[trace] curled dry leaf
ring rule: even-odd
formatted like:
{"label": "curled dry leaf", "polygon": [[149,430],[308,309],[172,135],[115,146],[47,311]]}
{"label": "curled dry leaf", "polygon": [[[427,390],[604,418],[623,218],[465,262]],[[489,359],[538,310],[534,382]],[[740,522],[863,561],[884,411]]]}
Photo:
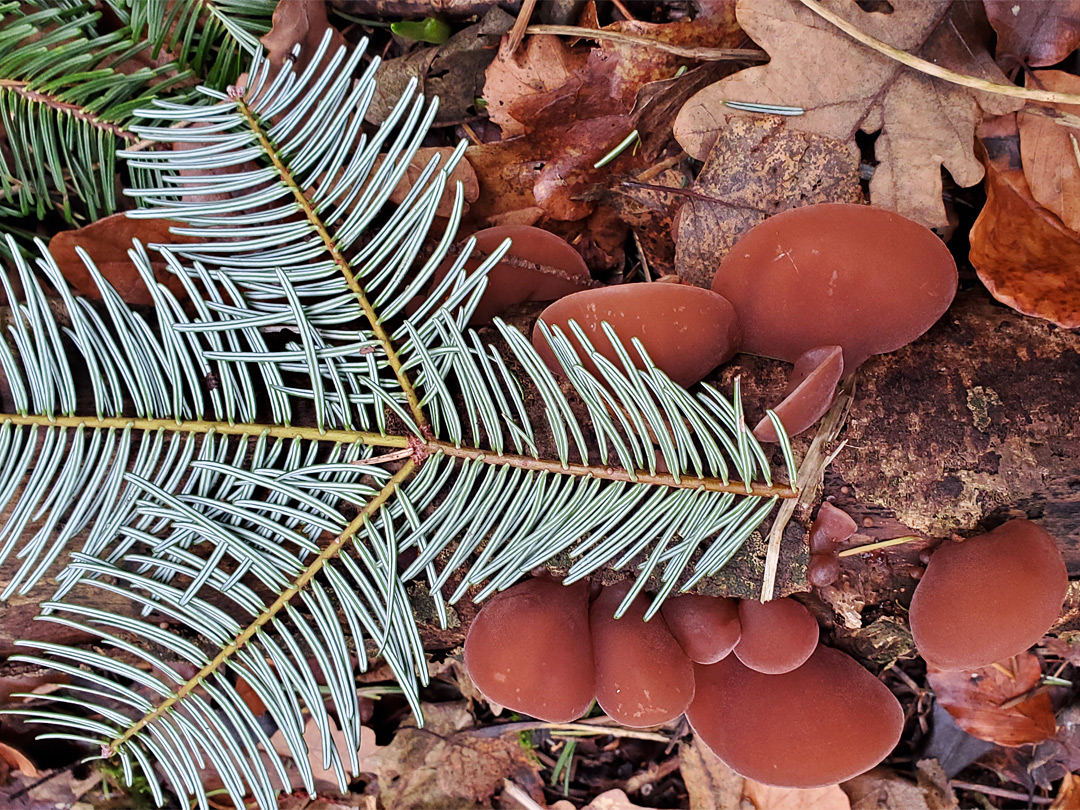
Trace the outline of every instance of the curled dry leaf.
{"label": "curled dry leaf", "polygon": [[1004,746],[1013,747],[1042,741],[1055,735],[1056,724],[1050,696],[1044,691],[1038,691],[1016,702],[1041,684],[1042,671],[1039,659],[1030,653],[1023,653],[996,664],[975,670],[943,670],[928,664],[927,679],[938,701],[968,734]]}
{"label": "curled dry leaf", "polygon": [[[327,769],[323,767],[324,755],[321,734],[313,719],[308,718],[304,728],[303,740],[307,747],[308,760],[312,771],[314,786],[318,793],[338,793],[338,782],[333,767]],[[360,772],[375,772],[376,766],[374,756],[383,747],[376,744],[375,731],[364,726],[361,730],[361,745],[357,752]],[[331,739],[347,775],[349,758],[345,736],[339,729],[333,719],[329,717]],[[283,734],[279,729],[270,739],[271,744],[276,752],[283,757],[291,756],[289,747]]]}
{"label": "curled dry leaf", "polygon": [[1044,67],[1060,62],[1080,45],[1080,0],[983,0],[989,22],[997,34],[997,58],[1006,68],[1018,65],[1033,67]]}
{"label": "curled dry leaf", "polygon": [[[1035,200],[1060,218],[1065,226],[1073,231],[1080,231],[1080,127],[1067,127],[1045,116],[1022,112],[1017,115],[1023,173]],[[1080,77],[1056,70],[1035,71],[1028,76],[1028,86],[1069,93],[1080,93]],[[1059,105],[1056,109],[1062,113],[1080,114],[1080,105]]]}
{"label": "curled dry leaf", "polygon": [[[126,302],[135,305],[153,305],[153,299],[128,254],[134,238],[144,245],[188,243],[200,241],[169,232],[171,222],[161,219],[132,219],[119,212],[78,229],[60,232],[50,240],[49,249],[64,277],[79,294],[100,299],[100,293],[84,263],[75,250],[80,247],[87,252],[100,272]],[[166,263],[160,254],[150,251],[150,263],[156,278],[181,300],[187,298],[183,286],[177,278],[168,272]]]}
{"label": "curled dry leaf", "polygon": [[28,757],[16,748],[0,741],[0,759],[5,763],[13,770],[19,771],[31,778],[35,778],[40,775],[37,769]]}
{"label": "curled dry leaf", "polygon": [[673,196],[684,201],[678,215],[676,230],[676,271],[680,277],[700,286],[709,286],[721,261],[741,236],[768,217],[785,210],[818,203],[860,203],[864,200],[858,177],[858,159],[842,141],[789,129],[781,119],[772,116],[759,118],[733,117],[709,149],[707,159],[689,193],[672,192]]}
{"label": "curled dry leaf", "polygon": [[1080,235],[1066,227],[1059,218],[1034,200],[1021,166],[1019,138],[1015,116],[1006,116],[986,124],[980,132],[987,172],[986,185],[987,201],[972,228],[970,259],[980,278],[996,299],[1025,314],[1043,318],[1066,328],[1080,327]]}
{"label": "curled dry leaf", "polygon": [[[871,202],[932,227],[946,226],[940,169],[944,166],[960,186],[970,186],[982,179],[983,171],[971,148],[982,111],[997,115],[1020,108],[1018,100],[979,93],[920,74],[856,42],[795,0],[738,0],[737,15],[740,26],[772,55],[768,65],[746,69],[701,91],[685,105],[674,126],[677,139],[691,156],[704,160],[718,136],[739,113],[723,106],[725,100],[803,107],[805,114],[785,119],[786,128],[844,141],[857,156],[856,131],[881,132],[874,146],[878,165],[870,185]],[[895,5],[889,14],[864,11],[854,3],[831,0],[824,4],[869,35],[962,73],[998,82],[1008,81],[980,43],[986,40],[969,4],[940,0]]]}

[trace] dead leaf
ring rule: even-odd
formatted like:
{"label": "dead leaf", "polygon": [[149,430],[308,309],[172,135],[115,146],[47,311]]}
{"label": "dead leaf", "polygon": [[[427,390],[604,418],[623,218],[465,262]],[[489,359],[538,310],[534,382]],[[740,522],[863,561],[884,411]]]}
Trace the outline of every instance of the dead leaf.
{"label": "dead leaf", "polygon": [[[49,249],[64,277],[79,294],[100,299],[100,293],[84,263],[77,255],[76,248],[81,248],[87,252],[100,272],[126,302],[135,305],[152,305],[154,300],[127,253],[132,247],[132,239],[138,239],[144,246],[155,243],[170,244],[195,242],[199,240],[171,233],[170,226],[178,224],[162,219],[132,219],[121,213],[116,213],[81,228],[58,233],[49,241]],[[157,252],[149,252],[150,263],[155,273],[155,278],[181,300],[186,299],[186,293],[180,281],[168,271],[165,260]]]}
{"label": "dead leaf", "polygon": [[[940,170],[944,165],[959,186],[972,186],[982,178],[984,171],[973,153],[974,132],[983,112],[1000,114],[1018,109],[1020,103],[1015,99],[979,93],[920,74],[856,42],[794,0],[738,0],[737,15],[740,26],[772,55],[768,65],[746,69],[701,91],[686,104],[675,123],[675,137],[689,154],[704,161],[716,140],[733,119],[745,115],[722,105],[727,100],[802,107],[805,114],[784,119],[786,128],[842,141],[857,155],[856,131],[881,132],[874,146],[878,166],[870,183],[871,202],[932,227],[946,226]],[[973,4],[941,0],[896,4],[890,14],[867,12],[847,0],[829,0],[824,4],[867,34],[959,72],[1001,83],[1008,81],[981,44],[985,39],[973,14]]]}
{"label": "dead leaf", "polygon": [[1080,638],[1076,632],[1065,632],[1059,637],[1044,637],[1039,645],[1046,653],[1058,656],[1073,666],[1080,666]]}
{"label": "dead leaf", "polygon": [[1053,738],[1038,743],[1033,749],[1023,748],[994,748],[985,756],[980,759],[980,763],[996,772],[1002,779],[1013,782],[1032,792],[1037,788],[1050,791],[1054,782],[1061,779],[1068,773],[1080,770],[1080,707],[1074,704],[1062,709],[1057,718],[1058,728]]}
{"label": "dead leaf", "polygon": [[420,49],[402,57],[386,60],[379,69],[379,81],[365,119],[372,123],[382,123],[411,79],[418,78],[421,92],[428,98],[439,96],[439,108],[435,121],[442,124],[455,123],[476,116],[475,101],[483,93],[485,70],[495,57],[502,37],[513,25],[515,19],[496,5],[492,5],[478,22],[455,33],[442,46]]}
{"label": "dead leaf", "polygon": [[1056,725],[1050,696],[1044,691],[1038,691],[1017,703],[1013,702],[1036,688],[1041,683],[1042,673],[1040,659],[1029,653],[1023,653],[998,664],[976,670],[942,670],[928,664],[927,679],[939,702],[965,731],[974,736],[1004,746],[1017,746],[1044,740],[1055,735]]}
{"label": "dead leaf", "polygon": [[[398,205],[402,203],[429,162],[437,155],[439,159],[437,170],[445,167],[447,160],[454,151],[454,147],[422,147],[415,152],[403,176],[390,195],[390,201]],[[464,213],[468,212],[470,203],[475,202],[479,195],[479,184],[476,174],[465,157],[459,160],[448,179],[445,192],[440,200],[436,210],[436,216],[449,217],[453,209],[455,190],[455,184],[460,181],[463,186],[465,204]],[[379,155],[371,171],[374,175],[385,156]]]}
{"label": "dead leaf", "polygon": [[850,804],[848,797],[838,784],[821,788],[803,789],[768,786],[749,779],[744,779],[743,796],[750,800],[756,810],[849,810]]}
{"label": "dead leaf", "polygon": [[626,793],[620,789],[612,789],[598,795],[586,805],[581,810],[641,810],[642,806],[632,803]]}
{"label": "dead leaf", "polygon": [[645,182],[626,180],[610,191],[609,201],[620,219],[631,227],[637,239],[636,243],[647,265],[651,277],[674,275],[676,249],[674,237],[676,216],[683,204],[685,188],[691,184],[692,178],[684,165],[680,164],[659,173]]}
{"label": "dead leaf", "polygon": [[513,55],[507,49],[508,40],[504,40],[496,58],[486,69],[483,94],[489,119],[500,126],[504,139],[526,133],[526,127],[511,114],[512,104],[522,97],[551,91],[563,86],[587,61],[588,53],[572,50],[561,38],[551,35],[536,35],[528,38]]}
{"label": "dead leaf", "polygon": [[380,801],[386,810],[398,808],[413,810],[473,810],[492,796],[506,778],[511,778],[526,791],[539,786],[538,766],[522,747],[514,734],[491,737],[482,736],[469,731],[474,723],[467,700],[423,705],[425,729],[417,729],[411,720],[399,728],[392,742],[380,750],[371,761],[378,778]]}
{"label": "dead leaf", "polygon": [[958,810],[958,801],[947,775],[937,759],[921,759],[917,763],[917,783],[930,810]]}
{"label": "dead leaf", "polygon": [[1021,167],[1019,136],[1015,116],[1010,115],[988,122],[980,130],[981,143],[985,151],[987,201],[971,229],[969,257],[981,280],[996,299],[1025,314],[1043,318],[1066,328],[1080,327],[1080,236],[1034,200]]}
{"label": "dead leaf", "polygon": [[29,777],[36,778],[41,774],[27,756],[16,748],[0,741],[0,758],[13,770],[19,771]]}
{"label": "dead leaf", "polygon": [[885,768],[876,768],[843,783],[842,787],[849,801],[850,810],[931,810],[923,793],[917,786],[903,779],[894,772]]}
{"label": "dead leaf", "polygon": [[1063,778],[1053,802],[1050,806],[1050,810],[1080,810],[1080,778],[1071,773],[1067,773]]}
{"label": "dead leaf", "polygon": [[[295,44],[301,45],[300,53],[294,63],[294,69],[299,74],[309,65],[327,29],[331,27],[328,20],[325,0],[292,0],[278,4],[273,13],[271,30],[260,39],[274,68],[280,70],[287,59],[292,61],[291,50]],[[340,32],[334,28],[324,62],[343,46],[348,47],[348,43]]]}
{"label": "dead leaf", "polygon": [[1029,67],[1045,67],[1061,61],[1080,45],[1080,0],[1055,0],[1051,3],[1044,0],[983,0],[988,18],[997,35],[997,58],[1006,68],[1016,65],[1025,65]]}
{"label": "dead leaf", "polygon": [[679,743],[680,771],[689,796],[689,805],[696,810],[739,810],[743,787],[743,779],[715,755],[695,734],[689,743]]}
{"label": "dead leaf", "polygon": [[676,230],[676,272],[683,280],[709,288],[718,265],[737,240],[752,227],[779,211],[824,202],[863,202],[858,173],[858,161],[841,141],[789,129],[780,117],[770,116],[755,118],[732,118],[716,139],[706,161],[679,212]]}
{"label": "dead leaf", "polygon": [[[1066,227],[1075,232],[1080,230],[1080,136],[1080,128],[1067,127],[1045,116],[1022,112],[1017,115],[1020,140],[1022,168],[1033,198],[1044,207],[1058,216]],[[1080,93],[1080,77],[1055,70],[1035,71],[1028,76],[1027,86],[1069,93]],[[1080,105],[1058,105],[1057,111],[1080,115]]]}
{"label": "dead leaf", "polygon": [[[302,739],[307,746],[308,760],[312,771],[315,790],[319,793],[338,793],[338,781],[333,769],[323,768],[323,750],[321,734],[313,719],[309,717],[305,725]],[[357,752],[360,772],[375,772],[378,753],[383,747],[376,744],[375,732],[367,727],[361,727],[361,745]],[[330,735],[348,778],[349,770],[349,752],[344,733],[340,731],[333,719],[330,717]],[[284,757],[292,757],[287,741],[279,729],[270,739],[271,744],[276,752]]]}

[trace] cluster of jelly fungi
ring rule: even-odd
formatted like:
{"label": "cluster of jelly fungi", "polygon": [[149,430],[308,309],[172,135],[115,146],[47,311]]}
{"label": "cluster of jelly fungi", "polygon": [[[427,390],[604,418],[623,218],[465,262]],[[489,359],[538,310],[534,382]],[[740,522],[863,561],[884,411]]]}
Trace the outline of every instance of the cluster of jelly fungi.
{"label": "cluster of jelly fungi", "polygon": [[[649,597],[640,593],[618,620],[614,615],[630,591],[626,581],[601,589],[588,607],[588,588],[581,581],[566,587],[545,574],[512,587],[492,598],[476,615],[465,642],[465,665],[478,690],[491,702],[551,722],[564,722],[584,716],[594,698],[602,710],[623,726],[639,728],[664,724],[685,714],[704,741],[741,774],[767,783],[790,787],[826,784],[866,770],[879,762],[897,741],[902,713],[892,694],[853,660],[818,643],[818,625],[804,605],[789,597],[762,603],[701,595],[680,595],[665,602],[659,614],[644,622]],[[815,772],[812,763],[813,740],[793,740],[794,758],[778,771],[766,761],[792,739],[781,724],[761,726],[757,716],[732,708],[716,689],[765,690],[753,698],[760,704],[816,678],[826,682],[821,691],[841,690],[834,699],[824,695],[812,706],[802,706],[799,728],[816,734],[827,726],[821,742],[847,738],[850,730],[866,724],[878,724],[859,744],[839,750]],[[731,755],[728,741],[752,737],[760,742],[757,750]]]}

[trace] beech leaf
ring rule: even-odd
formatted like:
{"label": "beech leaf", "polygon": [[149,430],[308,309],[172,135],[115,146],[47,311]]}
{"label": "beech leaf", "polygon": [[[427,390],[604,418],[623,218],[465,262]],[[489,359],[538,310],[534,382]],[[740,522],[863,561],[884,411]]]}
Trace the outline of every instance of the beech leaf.
{"label": "beech leaf", "polygon": [[987,170],[986,187],[987,201],[972,227],[970,260],[984,284],[995,298],[1022,313],[1043,318],[1066,328],[1080,327],[1080,234],[1067,228],[1058,217],[1034,200],[1021,166],[1020,146],[1015,116],[1007,116],[987,124],[981,131]]}
{"label": "beech leaf", "polygon": [[988,18],[997,35],[997,54],[999,61],[1008,66],[1018,64],[1030,67],[1044,67],[1060,62],[1080,45],[1080,0],[983,0]]}
{"label": "beech leaf", "polygon": [[[1080,231],[1080,128],[1064,126],[1054,119],[1022,111],[1017,116],[1019,131],[1022,167],[1034,200],[1059,217],[1065,226],[1073,231]],[[1080,93],[1080,77],[1055,70],[1034,71],[1028,78],[1028,86],[1069,93]],[[1080,114],[1080,105],[1060,105],[1056,108],[1063,113]]]}
{"label": "beech leaf", "polygon": [[1016,702],[1040,684],[1043,672],[1039,659],[1030,653],[1024,653],[996,664],[976,670],[943,670],[928,664],[927,679],[938,701],[965,731],[975,737],[1009,747],[1039,742],[1053,736],[1057,728],[1050,696],[1042,690]]}
{"label": "beech leaf", "polygon": [[[192,242],[197,240],[171,233],[169,221],[162,219],[131,219],[121,212],[109,216],[81,228],[58,233],[49,242],[50,251],[65,278],[80,294],[99,299],[100,293],[85,265],[76,252],[76,248],[81,248],[87,252],[98,269],[126,302],[135,305],[152,305],[154,300],[128,255],[134,238],[146,246],[156,243],[172,244]],[[183,301],[187,296],[180,281],[166,270],[166,264],[160,255],[150,251],[150,263],[156,273],[156,278]]]}
{"label": "beech leaf", "polygon": [[[739,0],[736,13],[741,27],[773,57],[768,65],[743,70],[699,92],[684,106],[675,124],[675,137],[689,154],[704,161],[718,137],[735,117],[745,114],[723,106],[726,100],[802,107],[805,114],[784,119],[784,127],[842,141],[857,155],[856,132],[880,132],[874,148],[878,165],[870,184],[871,202],[934,228],[948,224],[942,200],[941,166],[947,169],[959,186],[972,186],[981,180],[984,172],[973,152],[974,133],[983,113],[1000,114],[1018,109],[1021,103],[1011,98],[984,94],[938,80],[912,70],[860,44],[794,0]],[[892,13],[865,12],[848,0],[831,0],[823,4],[869,35],[959,72],[1001,83],[1008,80],[979,43],[983,40],[970,4],[940,0],[894,3]]]}

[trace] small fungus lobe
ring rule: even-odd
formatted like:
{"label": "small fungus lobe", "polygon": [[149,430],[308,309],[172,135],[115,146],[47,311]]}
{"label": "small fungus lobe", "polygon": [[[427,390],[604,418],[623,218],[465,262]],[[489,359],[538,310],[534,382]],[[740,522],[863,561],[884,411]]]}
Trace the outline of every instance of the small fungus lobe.
{"label": "small fungus lobe", "polygon": [[595,664],[597,701],[608,715],[622,725],[635,728],[657,725],[675,719],[687,709],[694,694],[694,676],[693,665],[659,614],[644,623],[648,600],[639,595],[620,619],[614,619],[615,612],[631,588],[628,583],[619,583],[605,588],[592,604],[590,612]]}
{"label": "small fungus lobe", "polygon": [[823,502],[811,526],[809,540],[811,556],[807,572],[807,580],[816,587],[824,587],[833,583],[839,575],[840,570],[837,545],[852,536],[857,528],[856,522],[846,513],[828,502]]}
{"label": "small fungus lobe", "polygon": [[726,657],[734,648],[742,635],[738,617],[738,603],[732,598],[690,594],[685,594],[665,600],[661,611],[666,624],[686,654],[693,662],[701,664],[712,664]]}
{"label": "small fungus lobe", "polygon": [[[676,383],[688,387],[704,378],[712,369],[731,358],[739,347],[740,329],[734,308],[724,297],[711,291],[686,285],[653,283],[624,285],[583,291],[559,299],[541,313],[539,320],[551,327],[560,329],[582,355],[582,346],[567,326],[571,320],[576,322],[596,350],[625,374],[623,365],[600,325],[606,321],[614,330],[636,368],[644,368],[644,362],[630,341],[639,339],[650,359]],[[561,374],[561,368],[538,323],[533,332],[533,345],[552,371]],[[583,367],[600,380],[604,379],[591,359],[585,358]]]}
{"label": "small fungus lobe", "polygon": [[820,645],[802,666],[785,674],[767,675],[748,668],[733,655],[711,666],[695,666],[697,694],[686,716],[691,726],[712,751],[740,775],[770,785],[795,788],[823,787],[849,779],[879,764],[899,742],[904,722],[903,710],[889,689],[855,661],[841,652]]}
{"label": "small fungus lobe", "polygon": [[494,596],[484,604],[469,628],[464,647],[464,661],[469,675],[484,696],[497,704],[548,722],[567,722],[584,716],[595,696],[594,672],[588,608],[589,584],[584,581],[565,586],[551,577],[543,576],[520,583]]}
{"label": "small fungus lobe", "polygon": [[[839,346],[825,346],[810,349],[802,354],[795,362],[783,400],[774,409],[789,436],[798,435],[816,423],[828,410],[835,398],[837,385],[843,375],[843,349]],[[778,442],[778,436],[771,420],[766,415],[752,431],[758,440],[764,442]]]}
{"label": "small fungus lobe", "polygon": [[778,674],[793,670],[805,662],[814,651],[818,642],[819,630],[817,622],[806,608],[796,600],[786,597],[763,603],[756,600],[744,600],[739,603],[739,616],[743,636],[734,649],[735,656],[746,666],[763,673]]}
{"label": "small fungus lobe", "polygon": [[1068,586],[1068,574],[1062,554],[1054,538],[1034,523],[1026,520],[1012,520],[988,533],[958,543],[946,542],[933,553],[914,593],[910,610],[910,622],[915,644],[924,660],[942,669],[976,669],[1018,654],[1038,642],[1060,615]]}

